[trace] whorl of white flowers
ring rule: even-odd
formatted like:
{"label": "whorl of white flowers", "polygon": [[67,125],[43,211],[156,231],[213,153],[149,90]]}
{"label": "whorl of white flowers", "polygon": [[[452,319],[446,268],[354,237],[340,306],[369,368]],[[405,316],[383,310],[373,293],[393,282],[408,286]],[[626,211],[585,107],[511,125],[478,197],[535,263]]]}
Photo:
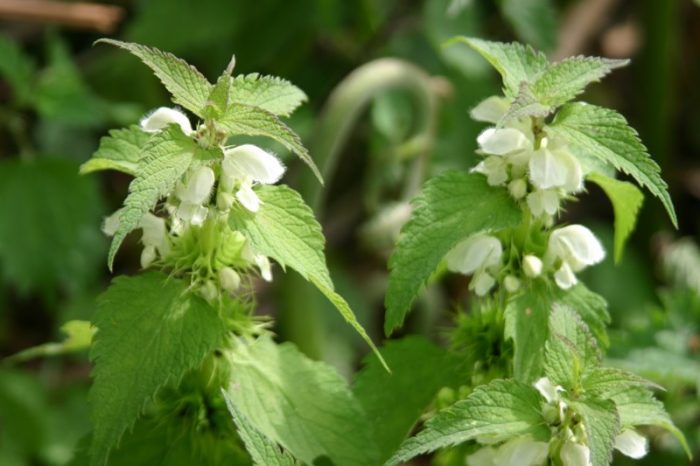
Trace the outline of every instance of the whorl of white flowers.
{"label": "whorl of white flowers", "polygon": [[[529,209],[535,217],[543,218],[549,223],[557,213],[563,197],[580,191],[583,187],[584,169],[576,157],[568,150],[565,142],[548,135],[546,126],[541,129],[545,136],[535,136],[529,119],[507,121],[504,126],[487,127],[478,137],[479,153],[485,157],[472,171],[486,175],[489,184],[493,186],[507,186],[511,196],[517,200],[525,199]],[[507,111],[507,103],[505,99],[497,97],[489,97],[470,112],[475,120],[498,124]]]}
{"label": "whorl of white flowers", "polygon": [[[172,243],[192,228],[201,228],[211,216],[224,218],[236,202],[252,213],[259,211],[261,202],[253,188],[256,184],[273,184],[280,180],[286,169],[277,157],[252,144],[222,148],[224,156],[220,162],[201,163],[192,167],[183,176],[169,197],[166,206],[167,217],[159,217],[149,212],[141,219],[139,226],[143,232],[141,241],[144,247],[141,256],[141,268],[149,268],[158,258],[165,259],[171,251]],[[140,122],[141,130],[151,133],[160,131],[171,125],[177,125],[186,136],[193,136],[195,132],[187,116],[177,109],[161,107],[146,115]],[[240,273],[232,266],[222,266],[216,274],[199,285],[200,294],[210,302],[218,299],[219,290],[232,293],[239,289],[241,282]],[[272,280],[271,264],[266,256],[255,254],[247,243],[242,250],[240,260],[259,269],[261,277],[268,282]],[[102,229],[105,234],[112,236],[117,231],[123,208],[105,219]]]}

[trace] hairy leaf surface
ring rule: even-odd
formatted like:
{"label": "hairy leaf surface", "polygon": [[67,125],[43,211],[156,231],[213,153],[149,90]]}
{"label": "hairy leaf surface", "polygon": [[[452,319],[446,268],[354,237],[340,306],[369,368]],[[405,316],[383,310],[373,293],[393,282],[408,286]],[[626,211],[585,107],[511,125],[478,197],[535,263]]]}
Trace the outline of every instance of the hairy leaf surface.
{"label": "hairy leaf surface", "polygon": [[138,165],[142,155],[142,152],[152,134],[143,131],[140,127],[134,125],[127,128],[110,130],[109,135],[101,138],[99,147],[89,160],[82,164],[80,168],[80,173],[85,174],[101,170],[117,170],[135,176],[138,174]]}

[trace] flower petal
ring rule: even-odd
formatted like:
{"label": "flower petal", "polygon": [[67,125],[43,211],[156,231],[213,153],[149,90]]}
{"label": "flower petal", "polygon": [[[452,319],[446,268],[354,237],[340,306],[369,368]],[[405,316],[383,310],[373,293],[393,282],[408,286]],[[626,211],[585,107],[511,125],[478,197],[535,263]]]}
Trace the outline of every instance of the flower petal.
{"label": "flower petal", "polygon": [[495,284],[495,280],[488,272],[484,271],[480,271],[475,274],[473,279],[470,284],[470,288],[473,289],[477,296],[483,297],[492,289]]}
{"label": "flower petal", "polygon": [[561,386],[557,385],[556,386],[546,377],[542,377],[535,382],[534,386],[538,391],[545,399],[549,403],[559,400],[559,394],[565,390]]}
{"label": "flower petal", "polygon": [[529,437],[518,437],[510,440],[501,446],[498,450],[494,460],[494,466],[541,466],[545,461],[548,455],[549,443],[535,441]]}
{"label": "flower petal", "polygon": [[526,136],[520,131],[514,128],[487,128],[478,136],[477,141],[482,151],[488,154],[499,155],[503,155],[527,148],[529,142]]}
{"label": "flower petal", "polygon": [[487,446],[481,448],[472,454],[468,455],[466,458],[466,464],[469,466],[496,466],[494,459],[496,455],[497,451],[495,448]]}
{"label": "flower petal", "polygon": [[273,184],[280,180],[286,170],[284,166],[278,158],[255,145],[250,144],[247,144],[224,150],[224,160],[222,164],[222,168],[226,175],[238,179],[249,177],[255,181],[265,184]]}
{"label": "flower petal", "polygon": [[570,225],[565,227],[554,230],[550,236],[548,246],[548,254],[552,255],[559,258],[570,265],[573,271],[579,271],[587,266],[601,262],[605,256],[605,251],[601,243],[589,229],[581,225]]}
{"label": "flower petal", "polygon": [[578,282],[576,277],[568,263],[564,262],[559,269],[555,272],[554,277],[556,284],[562,289],[568,289],[577,284]]}
{"label": "flower petal", "polygon": [[243,206],[247,209],[252,212],[258,212],[260,207],[260,201],[257,195],[254,191],[249,183],[244,183],[236,193],[236,197]]}
{"label": "flower petal", "polygon": [[465,274],[472,274],[477,270],[482,268],[494,266],[499,264],[501,260],[503,250],[500,240],[492,236],[483,234],[477,234],[469,237],[455,246],[446,256],[447,266],[449,270]]}
{"label": "flower petal", "polygon": [[648,443],[646,438],[635,431],[631,429],[626,429],[615,438],[615,448],[625,455],[634,459],[639,459],[645,456],[648,452]]}
{"label": "flower petal", "polygon": [[564,186],[569,175],[569,166],[566,160],[558,156],[547,148],[541,148],[533,153],[529,161],[529,178],[533,185],[541,189],[547,189]]}
{"label": "flower petal", "polygon": [[586,446],[572,441],[568,441],[561,447],[560,457],[564,466],[591,466],[590,455],[590,449]]}
{"label": "flower petal", "polygon": [[178,196],[182,201],[194,204],[201,204],[208,199],[215,181],[215,175],[212,169],[206,166],[200,166],[191,173],[184,188],[178,190]]}
{"label": "flower petal", "polygon": [[182,112],[176,109],[165,107],[160,107],[142,119],[140,123],[142,129],[147,132],[156,132],[162,130],[170,124],[175,124],[179,125],[184,134],[189,135],[193,133],[193,130],[190,122],[187,116]]}

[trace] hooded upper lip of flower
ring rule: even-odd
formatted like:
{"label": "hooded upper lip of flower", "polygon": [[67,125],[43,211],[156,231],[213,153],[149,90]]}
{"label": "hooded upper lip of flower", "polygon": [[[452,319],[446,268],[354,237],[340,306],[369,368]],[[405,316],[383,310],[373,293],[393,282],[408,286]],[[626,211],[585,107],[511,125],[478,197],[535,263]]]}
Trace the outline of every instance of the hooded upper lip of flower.
{"label": "hooded upper lip of flower", "polygon": [[550,236],[548,246],[548,254],[553,258],[559,258],[570,267],[572,271],[577,272],[588,266],[601,262],[605,256],[605,250],[599,241],[589,229],[581,225],[576,224],[560,228],[553,231]]}
{"label": "hooded upper lip of flower", "polygon": [[185,135],[191,135],[194,131],[188,117],[178,109],[165,107],[159,107],[141,120],[140,125],[143,130],[147,132],[156,132],[161,130],[172,124],[177,124],[181,129]]}
{"label": "hooded upper lip of flower", "polygon": [[244,207],[253,212],[259,211],[260,200],[252,189],[252,183],[273,184],[280,180],[286,170],[285,166],[276,157],[257,146],[249,144],[224,149],[224,159],[222,163],[222,189],[231,190],[237,185],[236,197]]}

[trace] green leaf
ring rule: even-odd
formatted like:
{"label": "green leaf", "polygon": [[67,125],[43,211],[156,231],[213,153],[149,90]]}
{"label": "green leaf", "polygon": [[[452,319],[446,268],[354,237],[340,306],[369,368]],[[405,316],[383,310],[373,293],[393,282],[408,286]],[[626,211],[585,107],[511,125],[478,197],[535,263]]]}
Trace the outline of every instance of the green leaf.
{"label": "green leaf", "polygon": [[134,125],[127,128],[109,130],[109,136],[101,137],[99,147],[93,155],[91,159],[82,164],[80,168],[80,173],[85,174],[101,170],[117,170],[131,175],[136,177],[138,170],[138,165],[144,149],[152,134],[144,131],[139,127]]}
{"label": "green leaf", "polygon": [[161,387],[178,381],[184,373],[200,364],[205,356],[223,344],[227,329],[217,312],[202,299],[187,292],[188,283],[154,272],[132,277],[117,277],[112,285],[99,299],[94,321],[98,329],[90,355],[95,365],[93,372],[94,382],[89,394],[94,430],[91,454],[93,466],[106,464],[110,450],[116,446],[124,433],[139,417],[146,403],[153,398]]}
{"label": "green leaf", "polygon": [[625,389],[631,386],[636,386],[662,388],[652,382],[629,372],[620,369],[607,367],[599,367],[591,370],[583,376],[582,383],[582,387],[586,393],[601,399],[608,399],[610,394],[616,393],[621,389]]}
{"label": "green leaf", "polygon": [[549,319],[549,337],[545,347],[545,372],[551,381],[569,390],[579,389],[583,374],[600,365],[601,357],[600,352],[588,329],[577,314],[571,309],[565,306],[555,305]]}
{"label": "green leaf", "polygon": [[227,131],[232,135],[264,136],[273,139],[289,150],[297,154],[311,169],[322,184],[322,176],[298,135],[286,125],[275,115],[261,108],[242,104],[238,104],[230,107],[217,123],[221,128]]}
{"label": "green leaf", "polygon": [[568,290],[562,290],[556,287],[557,303],[575,310],[588,327],[601,346],[607,346],[609,341],[606,330],[607,325],[612,321],[608,309],[608,303],[602,296],[589,290],[583,283],[579,283]]}
{"label": "green leaf", "polygon": [[499,72],[503,79],[505,95],[510,98],[514,98],[519,94],[521,82],[530,82],[540,73],[548,68],[549,62],[544,54],[536,51],[530,47],[515,42],[511,43],[506,43],[486,41],[476,38],[458,37],[452,40],[464,42],[480,54]]}
{"label": "green leaf", "polygon": [[52,342],[25,349],[4,359],[4,361],[10,363],[25,361],[39,357],[52,356],[70,353],[85,350],[90,347],[96,329],[89,321],[73,320],[67,322],[61,326],[60,331],[67,336],[62,342]]}
{"label": "green leaf", "polygon": [[97,43],[106,43],[127,50],[138,58],[153,71],[173,97],[173,101],[191,111],[198,116],[203,117],[203,112],[209,97],[212,86],[204,76],[195,68],[184,61],[167,52],[135,43],[130,43],[104,38],[97,41]]}
{"label": "green leaf", "polygon": [[14,97],[18,104],[23,105],[28,103],[33,99],[32,91],[34,76],[36,65],[31,59],[29,55],[24,53],[17,41],[3,35],[0,38],[0,75],[5,79],[12,89]]}
{"label": "green leaf", "polygon": [[142,156],[138,163],[137,176],[129,185],[129,192],[120,215],[118,228],[113,238],[108,257],[108,264],[111,270],[116,253],[127,234],[137,227],[143,215],[154,208],[158,200],[170,193],[178,181],[189,167],[198,148],[194,141],[186,137],[177,125],[171,125],[166,129],[153,135],[143,148]]}
{"label": "green leaf", "polygon": [[428,181],[422,192],[413,202],[415,210],[411,218],[401,231],[396,248],[389,261],[390,277],[385,303],[387,312],[384,329],[387,335],[402,324],[414,300],[430,276],[437,268],[447,253],[460,241],[475,233],[512,227],[521,222],[521,211],[505,190],[489,186],[482,175],[451,171]]}
{"label": "green leaf", "polygon": [[242,208],[233,210],[229,218],[229,225],[234,230],[240,231],[250,242],[255,252],[272,258],[284,268],[289,266],[314,285],[328,298],[346,320],[370,346],[381,359],[379,352],[345,300],[334,291],[334,286],[326,262],[324,253],[325,241],[320,224],[316,220],[312,211],[297,192],[285,186],[258,186],[256,192],[261,201],[261,208],[257,213],[253,214]]}
{"label": "green leaf", "polygon": [[239,411],[224,390],[223,394],[225,399],[227,407],[232,416],[238,432],[253,460],[255,466],[294,466],[298,464],[291,455],[280,449],[279,445],[255,428]]}
{"label": "green leaf", "polygon": [[552,65],[538,77],[532,85],[532,91],[539,102],[552,108],[558,107],[573,99],[584,91],[589,84],[600,81],[605,76],[615,69],[628,65],[630,60],[621,60],[592,57],[577,56],[568,58]]}
{"label": "green leaf", "polygon": [[290,116],[298,106],[307,101],[307,95],[300,89],[284,79],[268,76],[264,76],[254,73],[246,75],[238,75],[233,80],[230,92],[230,101],[234,104],[239,104],[256,107],[278,116]]}
{"label": "green leaf", "polygon": [[229,106],[230,102],[229,94],[232,83],[232,79],[227,69],[218,79],[214,86],[212,88],[207,100],[207,103],[204,112],[206,118],[211,119],[218,119],[225,113]]}
{"label": "green leaf", "polygon": [[353,384],[353,392],[367,414],[370,425],[374,426],[373,435],[380,450],[380,462],[387,460],[414,427],[442,387],[455,386],[462,382],[461,374],[457,367],[457,362],[446,351],[420,336],[410,336],[400,340],[390,341],[380,351],[393,372],[389,375],[376,358],[368,357]]}
{"label": "green leaf", "polygon": [[547,129],[568,141],[569,147],[575,152],[594,157],[632,176],[640,185],[645,187],[663,203],[673,224],[677,227],[677,218],[666,184],[660,174],[660,168],[648,153],[646,148],[641,142],[636,131],[629,126],[625,118],[616,111],[583,103],[572,103],[564,106],[557,114],[552,124]]}
{"label": "green leaf", "polygon": [[370,426],[360,405],[341,376],[324,363],[310,360],[289,343],[277,345],[265,336],[253,342],[242,342],[235,350],[230,384],[227,390],[227,396],[239,411],[254,428],[281,446],[304,463],[312,464],[324,457],[338,465],[349,466],[364,466],[378,464],[376,447],[370,433]]}
{"label": "green leaf", "polygon": [[593,466],[608,466],[611,462],[615,438],[620,431],[620,420],[615,405],[612,401],[593,399],[588,398],[579,402],[572,402],[572,406],[577,413],[581,416],[585,428],[591,455],[591,461]]}
{"label": "green leaf", "polygon": [[514,348],[513,366],[515,379],[524,383],[531,383],[541,377],[543,372],[544,347],[548,336],[548,324],[555,297],[548,291],[544,285],[537,285],[530,289],[527,289],[509,301],[505,311],[505,337],[513,340]]}
{"label": "green leaf", "polygon": [[592,173],[587,176],[587,180],[591,181],[599,186],[606,194],[610,200],[613,206],[615,217],[615,235],[614,233],[615,262],[617,263],[621,260],[625,244],[627,240],[635,228],[638,215],[644,200],[644,195],[638,188],[629,182],[621,181],[596,173]]}
{"label": "green leaf", "polygon": [[674,424],[665,409],[662,403],[656,399],[651,391],[647,388],[636,385],[629,385],[625,387],[620,385],[616,391],[608,390],[605,395],[614,402],[617,408],[619,415],[621,428],[640,426],[656,426],[671,432],[680,442],[689,458],[692,456],[691,452],[684,435]]}
{"label": "green leaf", "polygon": [[549,441],[550,433],[541,413],[541,397],[533,387],[513,380],[494,380],[488,384],[479,386],[466,398],[441,411],[427,422],[425,428],[415,436],[405,441],[399,450],[384,466],[392,466],[407,461],[416,456],[478,438],[491,442],[503,441],[517,436],[530,435],[536,440]]}
{"label": "green leaf", "polygon": [[535,47],[547,51],[552,50],[556,44],[557,21],[555,5],[552,0],[501,0],[499,3],[503,16],[510,22],[518,36],[523,42],[531,44]]}
{"label": "green leaf", "polygon": [[96,272],[104,256],[105,240],[99,229],[104,212],[96,180],[79,177],[76,163],[58,159],[42,159],[28,163],[10,160],[0,162],[0,273],[4,282],[12,284],[21,295],[32,291],[50,294],[60,289],[72,295],[82,292],[96,279]]}

